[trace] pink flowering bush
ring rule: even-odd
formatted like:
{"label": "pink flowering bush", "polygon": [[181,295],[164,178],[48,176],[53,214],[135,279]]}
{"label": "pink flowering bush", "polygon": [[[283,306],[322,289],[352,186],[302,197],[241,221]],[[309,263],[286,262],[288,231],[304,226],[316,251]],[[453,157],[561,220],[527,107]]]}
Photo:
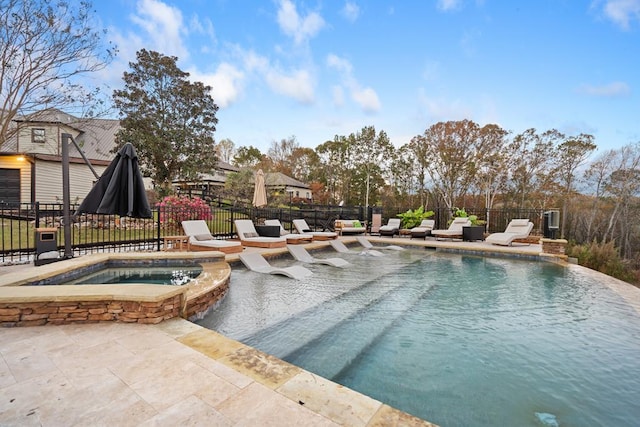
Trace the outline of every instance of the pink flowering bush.
{"label": "pink flowering bush", "polygon": [[212,219],[211,207],[203,200],[197,197],[193,198],[174,196],[165,196],[158,205],[160,213],[160,222],[164,224],[173,225],[180,225],[183,220],[208,220]]}

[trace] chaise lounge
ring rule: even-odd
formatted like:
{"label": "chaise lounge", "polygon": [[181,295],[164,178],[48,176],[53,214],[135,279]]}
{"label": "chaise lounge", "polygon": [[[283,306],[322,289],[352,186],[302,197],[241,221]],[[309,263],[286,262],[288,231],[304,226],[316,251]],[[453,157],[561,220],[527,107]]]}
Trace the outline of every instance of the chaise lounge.
{"label": "chaise lounge", "polygon": [[326,232],[312,231],[304,219],[294,219],[293,222],[294,226],[299,234],[306,235],[311,235],[314,241],[323,241],[335,239],[339,236],[334,232]]}
{"label": "chaise lounge", "polygon": [[471,222],[469,218],[465,217],[459,217],[454,219],[446,230],[432,230],[431,234],[436,237],[436,240],[441,239],[462,239],[463,231],[463,227],[471,226]]}
{"label": "chaise lounge", "polygon": [[243,253],[239,255],[240,260],[249,270],[260,273],[284,275],[288,277],[300,280],[301,279],[311,276],[312,272],[306,268],[301,266],[292,266],[279,268],[270,265],[266,259],[258,252],[253,252],[251,253]]}
{"label": "chaise lounge", "polygon": [[329,265],[335,267],[344,267],[351,264],[345,260],[341,258],[317,258],[312,256],[304,247],[298,246],[288,245],[287,247],[290,253],[296,260],[304,263],[315,264],[322,264]]}
{"label": "chaise lounge", "polygon": [[433,228],[435,225],[435,220],[426,219],[422,220],[421,224],[416,227],[410,228],[411,238],[421,238],[426,239],[427,236],[431,236]]}
{"label": "chaise lounge", "polygon": [[381,249],[400,250],[404,250],[404,248],[400,246],[395,245],[377,246],[373,246],[369,240],[365,237],[363,236],[359,236],[355,239],[367,250]]}
{"label": "chaise lounge", "polygon": [[263,224],[270,226],[278,226],[280,229],[280,236],[286,238],[286,244],[300,244],[311,243],[314,237],[310,235],[306,235],[295,233],[290,233],[285,230],[281,223],[278,219],[271,219],[269,220],[265,220]]}
{"label": "chaise lounge", "polygon": [[385,256],[382,252],[375,250],[365,250],[361,252],[350,250],[342,241],[338,240],[332,240],[328,242],[337,252],[341,253],[352,254],[364,255],[381,256]]}
{"label": "chaise lounge", "polygon": [[393,238],[394,235],[399,235],[400,228],[401,224],[401,219],[396,218],[389,219],[387,224],[379,228],[379,234],[382,236],[390,236]]}
{"label": "chaise lounge", "polygon": [[237,233],[243,245],[249,247],[272,248],[280,248],[286,246],[286,237],[269,237],[259,236],[251,220],[235,220],[234,222]]}
{"label": "chaise lounge", "polygon": [[219,251],[227,254],[238,253],[244,251],[241,242],[216,239],[212,236],[207,224],[204,220],[186,220],[181,222],[185,235],[189,237],[188,244],[188,249],[195,251]]}
{"label": "chaise lounge", "polygon": [[486,242],[491,243],[496,245],[511,246],[516,239],[525,239],[529,236],[534,224],[527,219],[512,219],[510,222],[504,232],[490,234],[486,239]]}

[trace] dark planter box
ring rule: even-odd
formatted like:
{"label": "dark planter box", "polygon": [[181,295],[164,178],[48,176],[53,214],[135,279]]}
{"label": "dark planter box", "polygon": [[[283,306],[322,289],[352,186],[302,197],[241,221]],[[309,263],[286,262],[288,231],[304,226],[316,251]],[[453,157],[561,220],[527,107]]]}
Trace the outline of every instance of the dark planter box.
{"label": "dark planter box", "polygon": [[280,227],[278,226],[256,225],[255,224],[255,228],[258,234],[263,237],[280,237]]}
{"label": "dark planter box", "polygon": [[477,240],[484,241],[484,226],[469,226],[467,227],[463,227],[463,234],[462,232],[463,241],[479,241]]}

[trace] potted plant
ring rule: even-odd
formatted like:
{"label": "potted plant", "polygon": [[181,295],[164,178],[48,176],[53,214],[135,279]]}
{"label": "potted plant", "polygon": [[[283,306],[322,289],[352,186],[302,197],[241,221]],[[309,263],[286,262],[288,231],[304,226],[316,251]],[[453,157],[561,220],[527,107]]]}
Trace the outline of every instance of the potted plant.
{"label": "potted plant", "polygon": [[454,214],[454,218],[468,218],[471,223],[471,227],[463,227],[463,240],[468,241],[480,240],[484,240],[484,234],[486,221],[478,219],[477,215],[468,215],[464,208],[460,209],[455,207]]}

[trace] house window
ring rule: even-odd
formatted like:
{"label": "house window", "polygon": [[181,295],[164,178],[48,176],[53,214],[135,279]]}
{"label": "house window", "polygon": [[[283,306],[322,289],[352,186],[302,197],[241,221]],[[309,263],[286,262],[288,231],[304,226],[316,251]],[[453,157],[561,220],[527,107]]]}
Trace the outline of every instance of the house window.
{"label": "house window", "polygon": [[32,130],[32,142],[35,143],[45,143],[45,129],[41,128],[35,128],[33,129]]}

